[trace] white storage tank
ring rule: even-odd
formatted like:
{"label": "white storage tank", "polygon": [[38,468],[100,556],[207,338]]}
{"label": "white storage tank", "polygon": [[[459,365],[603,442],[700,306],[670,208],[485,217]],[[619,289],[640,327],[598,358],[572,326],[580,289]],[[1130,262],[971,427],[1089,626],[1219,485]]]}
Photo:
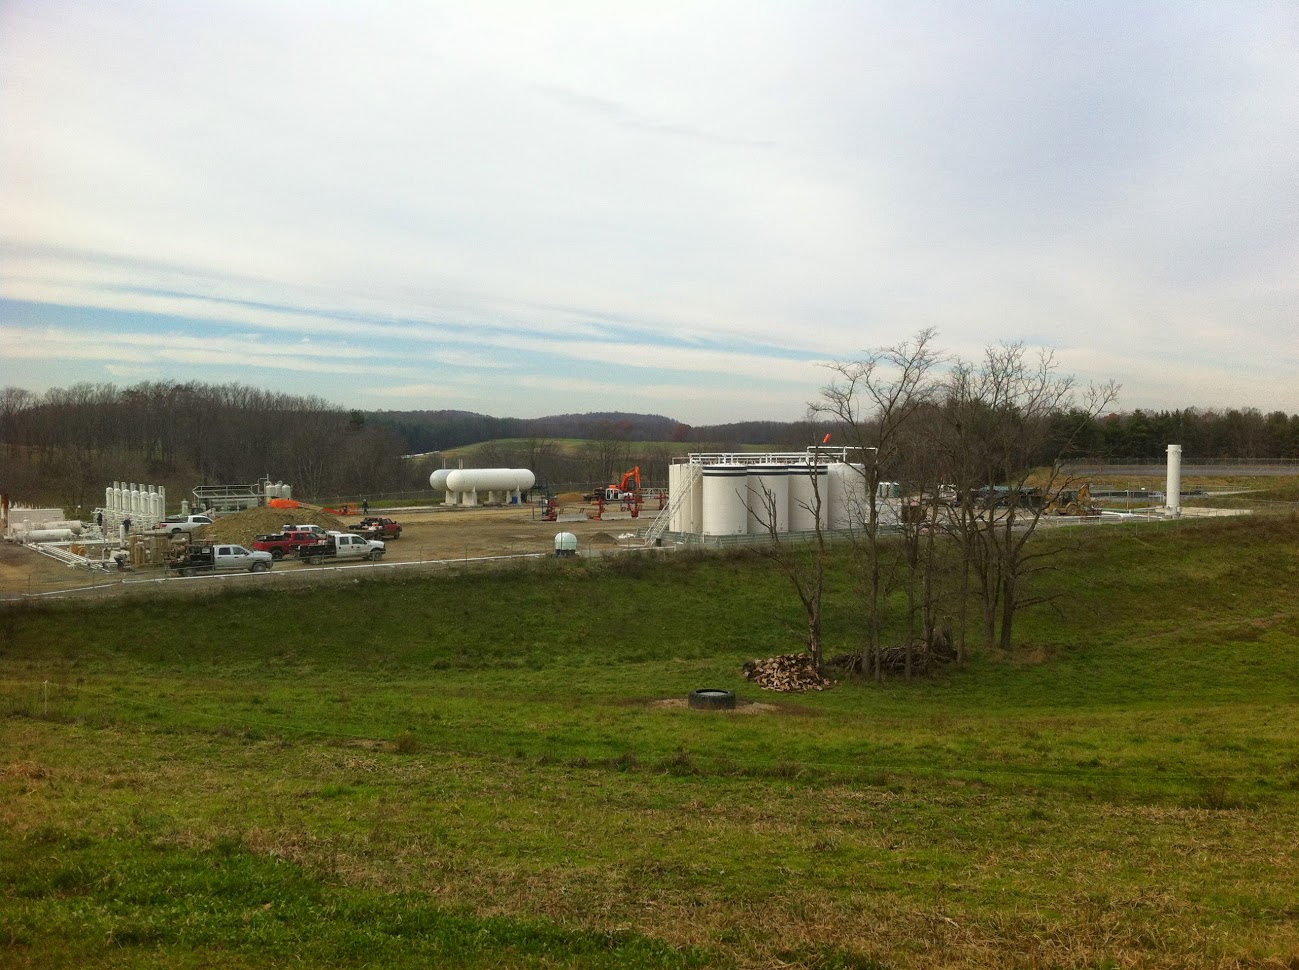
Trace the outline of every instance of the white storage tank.
{"label": "white storage tank", "polygon": [[57,519],[51,519],[30,525],[32,529],[41,530],[66,530],[71,532],[76,535],[80,535],[83,529],[83,523],[79,520]]}
{"label": "white storage tank", "polygon": [[818,511],[822,527],[826,526],[829,501],[827,471],[825,465],[818,465],[814,471],[810,464],[790,466],[789,485],[789,530],[796,532],[814,531],[817,526]]}
{"label": "white storage tank", "polygon": [[535,475],[530,470],[497,468],[493,469],[451,469],[443,480],[437,470],[430,477],[430,483],[435,489],[441,480],[448,492],[456,495],[460,504],[477,505],[480,493],[486,493],[486,501],[508,501],[510,496],[521,499],[523,493],[535,486]]}
{"label": "white storage tank", "polygon": [[692,465],[687,472],[687,480],[690,484],[689,514],[687,519],[683,521],[684,531],[694,534],[701,534],[703,530],[703,492],[702,465]]}
{"label": "white storage tank", "polygon": [[687,479],[686,474],[689,466],[677,463],[669,464],[668,471],[669,505],[672,509],[668,525],[668,531],[675,532],[684,532],[682,522],[687,516],[688,497],[678,502]]}
{"label": "white storage tank", "polygon": [[747,500],[748,492],[747,478],[748,470],[746,466],[731,464],[704,465],[702,472],[702,535],[734,535],[747,533],[749,513]]}
{"label": "white storage tank", "polygon": [[73,530],[61,528],[55,529],[44,528],[40,529],[25,529],[16,531],[14,535],[20,542],[65,542],[74,540]]}
{"label": "white storage tank", "polygon": [[453,499],[447,487],[447,479],[452,470],[444,468],[436,470],[430,475],[429,482],[431,488],[435,491],[446,493],[443,500],[448,504],[453,504]]}
{"label": "white storage tank", "polygon": [[570,532],[562,532],[555,535],[554,546],[555,556],[572,556],[577,554],[578,541],[576,535]]}
{"label": "white storage tank", "polygon": [[775,532],[787,532],[789,528],[789,508],[790,488],[789,465],[755,465],[749,467],[747,476],[748,498],[748,532],[752,534],[767,534],[769,530],[769,521],[774,522]]}
{"label": "white storage tank", "polygon": [[830,498],[828,522],[831,529],[860,528],[868,513],[864,465],[840,462],[829,464],[828,473]]}

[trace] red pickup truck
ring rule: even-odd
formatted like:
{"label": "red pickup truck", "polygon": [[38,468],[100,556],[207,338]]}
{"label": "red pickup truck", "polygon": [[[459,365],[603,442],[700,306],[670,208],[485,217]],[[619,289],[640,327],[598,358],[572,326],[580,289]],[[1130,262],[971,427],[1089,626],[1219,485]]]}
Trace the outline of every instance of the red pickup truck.
{"label": "red pickup truck", "polygon": [[396,521],[390,518],[382,517],[365,517],[359,525],[349,527],[348,531],[362,536],[368,539],[379,539],[386,540],[399,538],[402,533],[402,526]]}
{"label": "red pickup truck", "polygon": [[301,555],[302,550],[321,545],[323,540],[317,533],[301,530],[289,530],[280,533],[260,535],[256,536],[253,545],[254,550],[269,552],[273,558],[278,561],[287,555]]}

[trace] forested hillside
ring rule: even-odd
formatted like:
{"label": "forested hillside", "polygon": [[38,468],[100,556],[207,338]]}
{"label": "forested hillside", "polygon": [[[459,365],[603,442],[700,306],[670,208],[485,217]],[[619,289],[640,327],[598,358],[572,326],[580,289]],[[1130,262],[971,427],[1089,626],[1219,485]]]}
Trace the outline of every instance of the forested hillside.
{"label": "forested hillside", "polygon": [[[114,479],[165,485],[173,496],[184,496],[193,485],[250,482],[264,476],[290,483],[300,497],[316,498],[418,489],[426,486],[427,466],[402,460],[401,455],[442,450],[479,442],[509,441],[479,450],[479,463],[521,465],[533,469],[543,484],[614,481],[625,469],[641,464],[646,478],[662,484],[671,455],[686,450],[722,450],[749,445],[798,450],[818,440],[832,426],[798,422],[757,421],[692,427],[667,416],[597,412],[522,419],[455,411],[366,412],[344,408],[318,398],[289,395],[232,384],[148,382],[126,387],[82,384],[37,394],[13,386],[0,391],[0,490],[20,498],[93,508]],[[1095,419],[1059,414],[1061,430],[1082,427],[1067,452],[1070,459],[1162,463],[1167,443],[1181,443],[1186,463],[1245,460],[1299,459],[1299,415],[1250,409],[1219,411],[1191,408],[1173,411],[1114,413]],[[557,447],[564,438],[585,440],[577,455]]]}
{"label": "forested hillside", "polygon": [[363,412],[343,410],[322,400],[268,392],[239,385],[178,384],[159,382],[120,388],[113,385],[78,385],[37,395],[9,387],[0,396],[0,439],[3,443],[4,464],[0,488],[17,499],[55,501],[69,509],[91,509],[103,500],[103,488],[115,480],[165,485],[176,504],[197,484],[248,483],[265,476],[290,483],[298,495],[309,497],[370,492],[400,487],[412,472],[400,459],[406,445],[394,430],[372,427]]}

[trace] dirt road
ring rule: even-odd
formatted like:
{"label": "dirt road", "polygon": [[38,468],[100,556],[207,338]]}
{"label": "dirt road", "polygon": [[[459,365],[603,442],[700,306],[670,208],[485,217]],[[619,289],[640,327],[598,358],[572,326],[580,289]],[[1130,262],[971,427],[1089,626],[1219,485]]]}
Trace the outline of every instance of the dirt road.
{"label": "dirt road", "polygon": [[[409,563],[453,561],[528,554],[553,554],[556,534],[569,531],[578,537],[580,553],[604,551],[619,546],[619,538],[649,525],[657,511],[646,511],[635,520],[626,512],[606,512],[602,520],[589,519],[584,510],[573,507],[556,522],[542,520],[537,509],[522,507],[459,509],[432,507],[425,509],[371,509],[371,514],[388,515],[402,523],[403,537],[388,542],[383,563]],[[0,542],[0,598],[16,598],[85,587],[118,587],[130,582],[163,578],[166,571],[155,567],[142,567],[129,573],[89,573],[84,569],[74,569],[23,546]],[[275,565],[274,573],[322,568],[287,560]],[[359,515],[342,518],[348,526],[360,522]]]}

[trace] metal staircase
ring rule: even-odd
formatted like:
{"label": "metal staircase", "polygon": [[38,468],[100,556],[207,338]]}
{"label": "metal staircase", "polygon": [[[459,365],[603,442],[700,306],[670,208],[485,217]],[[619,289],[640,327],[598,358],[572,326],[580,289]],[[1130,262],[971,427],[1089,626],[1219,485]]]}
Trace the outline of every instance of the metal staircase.
{"label": "metal staircase", "polygon": [[673,516],[691,495],[694,487],[702,475],[702,464],[691,463],[688,467],[690,470],[685,481],[681,482],[670,503],[660,511],[646,531],[644,546],[653,546],[668,529]]}

